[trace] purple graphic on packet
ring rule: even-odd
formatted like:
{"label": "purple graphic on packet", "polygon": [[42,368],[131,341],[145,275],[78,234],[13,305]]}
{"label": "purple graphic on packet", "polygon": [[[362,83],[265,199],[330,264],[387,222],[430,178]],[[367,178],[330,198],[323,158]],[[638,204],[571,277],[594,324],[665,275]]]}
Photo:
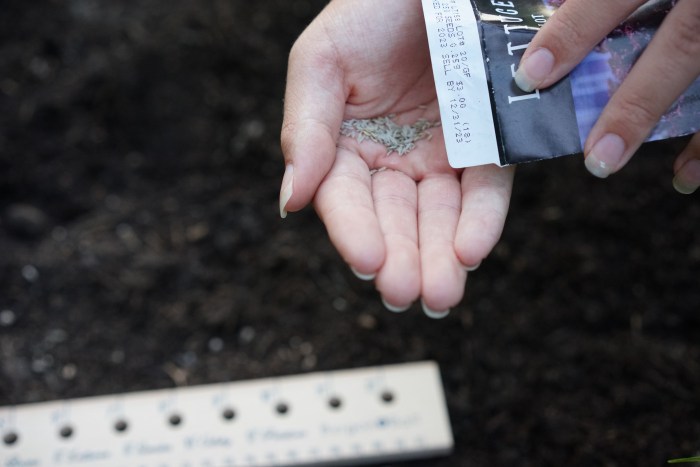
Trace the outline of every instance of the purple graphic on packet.
{"label": "purple graphic on packet", "polygon": [[[646,3],[636,11],[597,46],[570,74],[573,98],[581,143],[583,145],[595,122],[613,94],[624,80],[639,57],[653,38],[654,34],[677,0],[654,0]],[[698,104],[700,93],[700,79],[695,82],[661,119],[649,136],[648,141],[660,140],[681,134],[691,133],[700,129],[700,111]],[[563,3],[550,0],[544,0],[546,4]]]}

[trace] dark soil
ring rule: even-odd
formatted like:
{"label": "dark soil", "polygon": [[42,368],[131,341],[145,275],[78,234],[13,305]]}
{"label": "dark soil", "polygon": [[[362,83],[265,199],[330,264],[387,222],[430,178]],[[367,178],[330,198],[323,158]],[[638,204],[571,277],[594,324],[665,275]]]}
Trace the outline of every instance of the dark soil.
{"label": "dark soil", "polygon": [[283,167],[278,141],[287,53],[294,39],[326,2],[313,0],[227,1],[144,0],[136,3],[100,0],[4,1],[0,24],[0,405],[430,359],[441,365],[456,441],[455,455],[418,466],[661,466],[667,458],[691,455],[700,450],[700,210],[697,196],[679,196],[670,188],[672,153],[661,145],[638,157],[621,173],[604,182],[587,175],[578,156],[519,167],[507,230],[493,254],[470,278],[465,301],[444,321],[429,321],[417,308],[398,316],[383,309],[371,284],[357,281],[329,243],[323,227],[311,208],[280,221],[276,200]]}

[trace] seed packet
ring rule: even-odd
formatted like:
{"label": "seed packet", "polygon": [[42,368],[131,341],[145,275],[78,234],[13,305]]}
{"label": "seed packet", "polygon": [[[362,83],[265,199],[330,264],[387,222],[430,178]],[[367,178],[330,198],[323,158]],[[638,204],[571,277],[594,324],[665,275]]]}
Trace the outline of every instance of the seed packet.
{"label": "seed packet", "polygon": [[[422,0],[447,152],[450,163],[455,168],[494,163],[502,166],[581,153],[584,142],[601,111],[650,41],[666,15],[678,0],[652,0],[647,2],[611,33],[565,78],[547,89],[525,94],[515,84],[513,78],[522,55],[534,35],[565,0]],[[700,130],[700,78],[671,107],[651,133],[647,141],[656,141],[690,134]]]}

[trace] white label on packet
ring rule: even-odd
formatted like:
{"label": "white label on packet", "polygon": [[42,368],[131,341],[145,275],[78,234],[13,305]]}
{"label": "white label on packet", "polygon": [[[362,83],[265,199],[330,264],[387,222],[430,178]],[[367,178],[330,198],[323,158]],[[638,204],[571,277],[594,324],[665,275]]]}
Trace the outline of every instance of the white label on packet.
{"label": "white label on packet", "polygon": [[427,29],[432,65],[448,159],[451,167],[460,168],[488,164],[500,164],[498,145],[493,119],[487,79],[477,21],[470,0],[422,0],[423,10]]}

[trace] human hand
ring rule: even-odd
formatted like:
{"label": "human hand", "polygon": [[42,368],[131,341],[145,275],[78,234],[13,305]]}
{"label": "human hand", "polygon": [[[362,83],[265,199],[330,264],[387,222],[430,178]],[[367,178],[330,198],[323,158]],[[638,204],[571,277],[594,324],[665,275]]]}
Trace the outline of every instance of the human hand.
{"label": "human hand", "polygon": [[281,215],[303,208],[311,199],[339,253],[359,277],[374,281],[384,303],[392,311],[404,311],[421,296],[424,311],[431,317],[444,317],[463,297],[467,271],[478,266],[500,238],[509,203],[514,169],[486,166],[457,171],[449,166],[441,129],[433,129],[430,138],[417,142],[415,149],[406,155],[388,154],[386,146],[367,140],[362,142],[339,134],[343,120],[393,115],[398,125],[411,125],[420,120],[439,121],[439,112],[420,0],[333,0],[296,41],[290,55],[281,143],[286,165],[280,196]]}
{"label": "human hand", "polygon": [[[644,8],[655,8],[656,4],[671,3],[675,4],[663,21],[655,36],[618,89],[613,95],[592,129],[584,146],[585,165],[593,175],[604,178],[621,169],[630,159],[671,105],[700,76],[700,2],[696,0],[680,0],[673,2],[651,2]],[[568,73],[610,32],[647,0],[622,1],[618,0],[567,0],[535,36],[522,58],[516,77],[517,85],[529,92],[552,85]],[[700,133],[696,133],[686,148],[677,158],[674,165],[674,186],[680,193],[693,193],[700,185]]]}

